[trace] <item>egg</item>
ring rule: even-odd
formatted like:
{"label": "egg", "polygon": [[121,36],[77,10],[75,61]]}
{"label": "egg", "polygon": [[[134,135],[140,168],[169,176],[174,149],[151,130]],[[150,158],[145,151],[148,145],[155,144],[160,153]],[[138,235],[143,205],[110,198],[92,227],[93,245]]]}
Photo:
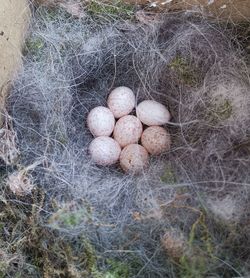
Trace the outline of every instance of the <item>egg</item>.
{"label": "egg", "polygon": [[120,155],[120,165],[122,169],[126,172],[130,172],[137,173],[143,170],[148,164],[149,156],[147,150],[142,146],[138,144],[130,144],[123,149]]}
{"label": "egg", "polygon": [[113,113],[107,108],[102,106],[98,106],[91,110],[87,118],[87,124],[89,129],[93,136],[97,137],[100,136],[109,136],[112,134],[115,124],[115,119]]}
{"label": "egg", "polygon": [[137,116],[143,124],[150,126],[155,125],[163,125],[169,122],[169,121],[171,117],[169,112],[166,107],[162,104],[158,102],[151,100],[146,100],[144,101],[143,101],[137,106],[136,111]]}
{"label": "egg", "polygon": [[157,126],[151,126],[147,128],[146,128],[142,134],[141,141],[142,144],[149,153],[153,155],[157,155],[162,153],[170,149],[171,140],[170,135],[163,127]]}
{"label": "egg", "polygon": [[132,115],[128,115],[123,117],[118,120],[115,126],[113,135],[115,140],[119,143],[121,147],[125,147],[125,146],[130,144],[137,143],[139,140],[141,136],[143,129],[142,124],[138,118]]}
{"label": "egg", "polygon": [[97,164],[99,165],[106,166],[114,164],[119,160],[120,152],[121,154],[121,149],[119,145],[113,138],[105,136],[101,136],[96,138],[91,142],[91,143],[89,147],[89,152],[93,161]]}
{"label": "egg", "polygon": [[110,94],[107,101],[107,104],[109,108],[113,113],[115,117],[116,118],[120,118],[123,116],[127,115],[134,109],[135,105],[135,96],[133,92],[130,88],[122,86],[114,89]]}

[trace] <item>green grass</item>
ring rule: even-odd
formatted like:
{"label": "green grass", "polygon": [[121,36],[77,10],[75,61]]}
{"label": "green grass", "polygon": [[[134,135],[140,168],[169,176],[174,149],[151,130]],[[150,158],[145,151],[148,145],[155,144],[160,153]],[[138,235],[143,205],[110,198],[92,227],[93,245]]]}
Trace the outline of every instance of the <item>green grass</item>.
{"label": "green grass", "polygon": [[200,278],[204,277],[209,270],[207,266],[211,264],[214,258],[213,255],[214,250],[211,241],[210,233],[206,221],[206,214],[201,210],[194,210],[199,213],[198,217],[191,227],[188,240],[189,249],[189,253],[182,256],[180,260],[180,269],[181,277],[186,278],[196,278],[194,277]]}
{"label": "green grass", "polygon": [[101,1],[91,0],[87,5],[87,10],[90,14],[95,15],[110,16],[108,17],[116,18],[131,19],[134,15],[134,6],[132,5],[126,4],[121,0],[115,0],[107,2]]}
{"label": "green grass", "polygon": [[240,226],[236,225],[228,225],[228,223],[223,223],[207,211],[205,211],[201,208],[199,209],[187,206],[183,206],[183,208],[193,211],[198,216],[190,228],[187,243],[188,248],[185,251],[183,255],[176,264],[175,269],[177,277],[186,278],[195,278],[212,277],[215,273],[219,277],[224,277],[228,278],[242,276],[245,270],[241,256],[245,252],[248,245],[246,238],[242,241],[244,232]]}

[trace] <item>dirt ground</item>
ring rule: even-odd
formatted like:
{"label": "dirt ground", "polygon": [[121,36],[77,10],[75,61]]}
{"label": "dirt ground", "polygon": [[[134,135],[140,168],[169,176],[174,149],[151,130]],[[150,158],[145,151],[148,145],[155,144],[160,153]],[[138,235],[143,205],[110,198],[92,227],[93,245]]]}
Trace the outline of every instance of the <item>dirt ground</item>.
{"label": "dirt ground", "polygon": [[[22,56],[21,49],[24,41],[25,31],[28,25],[29,15],[30,11],[26,0],[0,0],[0,66],[0,110],[1,112],[4,106],[4,101],[8,90],[8,86],[14,75],[21,66]],[[0,119],[1,123],[3,121]]]}

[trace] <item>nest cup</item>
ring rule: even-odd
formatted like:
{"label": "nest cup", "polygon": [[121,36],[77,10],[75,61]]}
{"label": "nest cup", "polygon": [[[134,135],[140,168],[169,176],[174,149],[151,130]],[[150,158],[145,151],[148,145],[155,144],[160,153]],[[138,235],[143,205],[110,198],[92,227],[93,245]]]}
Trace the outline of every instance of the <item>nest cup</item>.
{"label": "nest cup", "polygon": [[[160,267],[162,261],[160,252],[155,244],[166,229],[172,227],[171,218],[165,220],[163,205],[171,201],[178,188],[184,188],[191,192],[193,205],[196,206],[198,192],[204,192],[206,198],[211,195],[219,198],[219,192],[237,191],[239,186],[245,190],[241,197],[245,201],[248,197],[249,170],[249,150],[242,144],[248,140],[250,123],[249,78],[240,48],[220,26],[201,17],[187,14],[175,14],[161,17],[158,22],[150,24],[130,23],[120,20],[107,22],[97,21],[87,16],[79,21],[69,18],[60,12],[55,19],[48,16],[48,12],[43,9],[38,9],[33,19],[32,29],[28,40],[29,44],[23,71],[15,82],[8,104],[8,109],[13,119],[18,138],[22,165],[28,165],[42,159],[47,162],[33,170],[33,175],[38,185],[44,189],[49,196],[61,201],[84,199],[91,209],[91,220],[85,218],[71,229],[69,233],[76,234],[83,233],[88,236],[100,252],[117,247],[130,241],[136,233],[141,238],[129,247],[137,251],[142,263],[155,254],[145,266],[140,277],[157,277],[167,275],[167,269]],[[135,92],[137,104],[146,99],[153,99],[167,106],[171,114],[171,123],[167,127],[172,139],[172,150],[158,157],[151,157],[150,165],[139,177],[123,173],[118,166],[100,167],[92,163],[87,150],[92,138],[86,124],[86,119],[90,110],[97,106],[105,106],[108,95],[112,89],[119,86],[128,86]],[[145,222],[136,221],[132,216],[135,211],[144,216]],[[189,217],[178,220],[188,228]],[[128,254],[116,255],[128,258]]]}

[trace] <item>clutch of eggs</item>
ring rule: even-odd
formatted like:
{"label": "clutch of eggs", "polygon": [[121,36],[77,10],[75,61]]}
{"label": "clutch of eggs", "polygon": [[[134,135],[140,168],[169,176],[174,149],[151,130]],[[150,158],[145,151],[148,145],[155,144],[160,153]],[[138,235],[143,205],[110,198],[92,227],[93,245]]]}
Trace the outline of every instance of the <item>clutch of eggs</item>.
{"label": "clutch of eggs", "polygon": [[[149,163],[149,154],[154,155],[158,155],[169,150],[171,143],[170,135],[167,130],[160,126],[169,122],[171,116],[166,107],[162,104],[153,100],[144,100],[135,109],[136,116],[130,114],[135,108],[136,100],[134,93],[130,88],[122,86],[114,89],[109,95],[107,101],[108,108],[103,106],[96,107],[89,112],[87,119],[87,124],[90,131],[95,138],[91,143],[89,147],[89,152],[93,161],[98,165],[107,166],[114,164],[120,161],[121,168],[126,172],[140,173]],[[147,126],[143,132],[143,124]],[[113,138],[109,137],[113,134]]]}

